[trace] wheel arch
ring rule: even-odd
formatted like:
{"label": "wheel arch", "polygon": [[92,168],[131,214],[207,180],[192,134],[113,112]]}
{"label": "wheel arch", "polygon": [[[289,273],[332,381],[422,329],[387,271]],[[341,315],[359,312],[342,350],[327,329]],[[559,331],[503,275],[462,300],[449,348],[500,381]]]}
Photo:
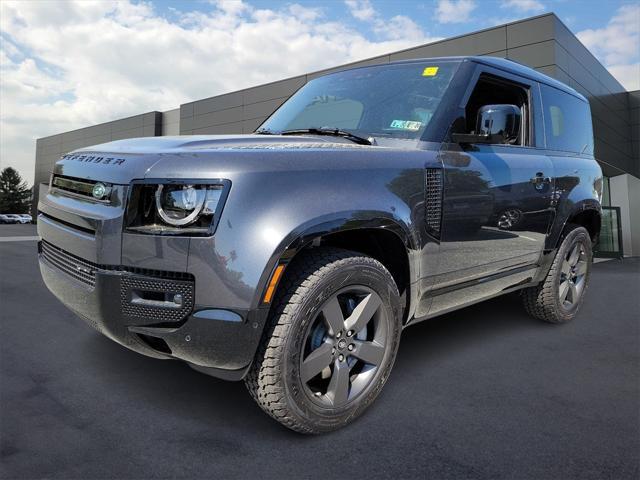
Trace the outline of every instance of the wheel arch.
{"label": "wheel arch", "polygon": [[381,262],[390,272],[396,282],[405,306],[405,320],[410,309],[410,303],[415,297],[411,291],[418,277],[417,267],[411,260],[416,257],[410,253],[419,249],[419,241],[405,223],[383,212],[370,212],[354,211],[321,217],[307,222],[295,229],[286,236],[275,250],[261,276],[257,291],[259,295],[254,301],[257,307],[266,307],[262,301],[276,268],[280,265],[285,265],[284,275],[286,275],[286,265],[307,249],[328,246],[336,247],[359,252],[372,257]]}
{"label": "wheel arch", "polygon": [[602,211],[600,203],[596,200],[590,199],[586,199],[573,204],[564,213],[560,209],[557,219],[547,240],[546,250],[557,249],[562,239],[562,235],[568,224],[577,224],[586,228],[591,238],[592,243],[596,244],[600,232]]}
{"label": "wheel arch", "polygon": [[[593,244],[597,243],[601,226],[601,218],[602,212],[600,204],[594,201],[585,200],[576,205],[572,210],[563,223],[559,233],[563,233],[569,224],[575,224],[584,227],[588,232]],[[562,238],[562,235],[559,235],[555,245],[557,249]]]}

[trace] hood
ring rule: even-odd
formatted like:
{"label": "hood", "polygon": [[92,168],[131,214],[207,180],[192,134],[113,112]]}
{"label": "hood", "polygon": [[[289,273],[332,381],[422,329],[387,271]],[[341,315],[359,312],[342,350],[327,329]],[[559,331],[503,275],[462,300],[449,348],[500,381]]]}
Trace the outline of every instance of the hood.
{"label": "hood", "polygon": [[237,161],[246,156],[237,154],[258,150],[273,152],[308,150],[357,150],[379,148],[355,144],[348,140],[336,137],[257,135],[216,135],[204,136],[148,137],[120,140],[76,150],[63,156],[54,166],[54,173],[79,178],[122,184],[127,184],[133,179],[140,179],[148,177],[154,165],[164,161],[166,163],[183,162],[189,158],[204,158],[211,159],[211,154],[218,153],[221,160],[232,157]]}

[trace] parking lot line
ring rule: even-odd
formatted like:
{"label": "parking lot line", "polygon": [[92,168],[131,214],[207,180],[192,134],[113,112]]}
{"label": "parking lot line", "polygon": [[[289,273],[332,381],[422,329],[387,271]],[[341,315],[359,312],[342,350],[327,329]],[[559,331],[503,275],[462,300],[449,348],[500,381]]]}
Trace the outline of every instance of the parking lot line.
{"label": "parking lot line", "polygon": [[0,237],[0,242],[21,242],[32,241],[36,241],[40,240],[40,236],[16,236],[12,237]]}

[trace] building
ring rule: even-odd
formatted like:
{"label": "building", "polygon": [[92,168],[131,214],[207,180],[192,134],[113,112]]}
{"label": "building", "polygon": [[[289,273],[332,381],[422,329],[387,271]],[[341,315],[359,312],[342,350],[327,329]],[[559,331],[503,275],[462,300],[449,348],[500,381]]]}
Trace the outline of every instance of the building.
{"label": "building", "polygon": [[[357,62],[183,104],[178,108],[164,112],[151,112],[38,139],[36,152],[35,183],[48,182],[53,163],[63,154],[78,148],[120,139],[144,136],[251,133],[294,92],[308,81],[320,75],[346,68],[384,63],[404,59],[462,55],[488,55],[507,58],[529,66],[569,85],[589,99],[592,111],[595,141],[595,154],[606,176],[604,205],[615,206],[620,209],[607,210],[604,218],[601,243],[607,251],[616,253],[618,236],[622,236],[624,255],[640,255],[640,208],[631,208],[640,206],[640,91],[628,92],[586,48],[554,14],[550,13]],[[38,204],[36,191],[34,206]],[[622,228],[616,227],[619,220]]]}

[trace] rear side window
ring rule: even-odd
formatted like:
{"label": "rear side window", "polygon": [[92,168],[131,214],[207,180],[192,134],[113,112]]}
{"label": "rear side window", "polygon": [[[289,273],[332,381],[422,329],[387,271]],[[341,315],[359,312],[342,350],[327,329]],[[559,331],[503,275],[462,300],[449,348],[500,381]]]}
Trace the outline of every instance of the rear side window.
{"label": "rear side window", "polygon": [[544,119],[547,149],[589,154],[593,155],[593,136],[590,110],[588,103],[574,96],[547,85],[541,85],[543,103],[544,107]]}

